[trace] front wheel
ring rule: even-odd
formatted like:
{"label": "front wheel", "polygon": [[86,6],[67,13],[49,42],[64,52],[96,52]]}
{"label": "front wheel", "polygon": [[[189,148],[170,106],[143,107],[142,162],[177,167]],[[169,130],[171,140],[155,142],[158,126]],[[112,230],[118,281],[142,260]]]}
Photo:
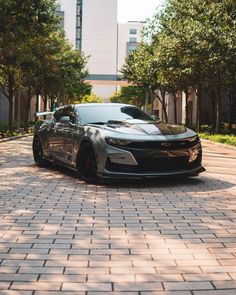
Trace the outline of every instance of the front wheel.
{"label": "front wheel", "polygon": [[77,168],[79,172],[80,177],[89,183],[95,184],[99,182],[99,178],[97,175],[97,163],[94,151],[92,147],[89,143],[85,143],[81,145],[78,155],[77,160]]}
{"label": "front wheel", "polygon": [[42,145],[39,136],[35,135],[33,140],[33,144],[32,149],[33,147],[33,152],[34,160],[36,164],[37,165],[41,167],[46,166],[47,162],[47,159],[46,161],[43,154],[43,150]]}

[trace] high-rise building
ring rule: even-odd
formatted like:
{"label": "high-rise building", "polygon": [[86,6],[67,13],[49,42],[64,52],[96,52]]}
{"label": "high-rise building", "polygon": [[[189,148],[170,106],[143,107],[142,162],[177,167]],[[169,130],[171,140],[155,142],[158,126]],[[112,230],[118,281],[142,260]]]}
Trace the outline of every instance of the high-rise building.
{"label": "high-rise building", "polygon": [[112,81],[116,80],[117,74],[117,40],[118,36],[117,17],[117,0],[58,0],[58,12],[62,18],[62,22],[66,35],[73,47],[82,51],[88,57],[88,69],[89,73],[88,80],[97,81],[101,81],[101,83],[94,83],[93,88],[93,92],[102,97],[107,98],[116,90],[116,86],[107,84],[109,85],[104,85],[105,81]]}
{"label": "high-rise building", "polygon": [[118,66],[118,74],[124,64],[126,58],[129,54],[131,51],[135,50],[140,43],[142,39],[142,33],[145,22],[133,21],[129,21],[126,23],[119,23],[118,26],[118,62],[117,60]]}

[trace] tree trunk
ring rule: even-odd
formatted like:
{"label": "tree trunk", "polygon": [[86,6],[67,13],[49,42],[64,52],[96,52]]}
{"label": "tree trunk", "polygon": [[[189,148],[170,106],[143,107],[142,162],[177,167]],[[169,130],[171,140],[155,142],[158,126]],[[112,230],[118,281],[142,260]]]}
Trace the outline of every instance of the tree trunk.
{"label": "tree trunk", "polygon": [[173,93],[173,97],[174,109],[174,121],[176,125],[177,123],[177,100],[176,93]]}
{"label": "tree trunk", "polygon": [[229,110],[228,112],[229,130],[232,130],[232,118],[231,114],[232,100],[233,95],[232,88],[231,89],[228,93],[228,110]]}
{"label": "tree trunk", "polygon": [[220,132],[222,125],[221,127],[222,123],[222,105],[221,96],[218,92],[216,100],[216,125],[215,132],[218,133]]}
{"label": "tree trunk", "polygon": [[202,97],[202,86],[200,82],[197,87],[197,132],[200,132],[201,130],[201,124],[202,122],[201,117],[201,113]]}
{"label": "tree trunk", "polygon": [[221,84],[220,78],[220,74],[218,71],[217,75],[216,94],[216,125],[215,132],[218,133],[220,132],[222,123],[222,102],[221,93],[221,89],[220,82]]}
{"label": "tree trunk", "polygon": [[14,104],[13,106],[14,98],[14,78],[12,74],[10,72],[8,75],[8,94],[9,108],[8,121],[8,125],[9,131],[13,131],[13,112]]}
{"label": "tree trunk", "polygon": [[47,103],[48,99],[46,94],[43,99],[44,107],[44,111],[47,111]]}
{"label": "tree trunk", "polygon": [[[214,91],[210,90],[212,89],[207,89],[207,87],[205,90],[209,99],[211,103],[211,112],[212,110],[211,114],[210,123],[212,127],[213,125],[213,130],[215,130],[215,124],[216,120],[215,115],[216,111],[215,106],[215,96]],[[208,121],[207,123],[209,123]]]}
{"label": "tree trunk", "polygon": [[166,91],[162,91],[164,92],[161,91],[162,100],[162,105],[165,118],[165,122],[168,123],[168,117],[166,105],[165,99],[166,93]]}
{"label": "tree trunk", "polygon": [[9,104],[8,120],[8,127],[9,131],[13,131],[13,96],[9,96],[8,98]]}
{"label": "tree trunk", "polygon": [[38,117],[36,115],[37,112],[39,112],[39,95],[37,92],[36,97],[35,110],[36,110],[35,115],[35,121],[37,121]]}
{"label": "tree trunk", "polygon": [[216,126],[216,98],[215,100],[214,95],[211,96],[212,113],[212,122],[213,130],[215,130]]}
{"label": "tree trunk", "polygon": [[15,97],[16,109],[16,117],[17,125],[17,129],[20,129],[21,125],[20,127],[21,123],[20,125],[21,121],[21,104],[20,91],[18,88],[18,92],[17,90]]}
{"label": "tree trunk", "polygon": [[228,111],[229,129],[232,130],[232,129],[234,114],[236,114],[236,101],[235,97],[236,89],[236,82],[235,80],[232,84],[228,93]]}
{"label": "tree trunk", "polygon": [[168,123],[168,117],[166,108],[165,97],[166,92],[164,91],[160,91],[161,93],[161,97],[159,97],[159,95],[154,91],[156,90],[152,90],[153,95],[158,99],[162,106],[162,110],[165,118],[165,122]]}
{"label": "tree trunk", "polygon": [[152,91],[150,91],[150,95],[151,107],[151,115],[153,115],[154,111],[154,97]]}
{"label": "tree trunk", "polygon": [[189,93],[188,89],[187,87],[184,91],[186,97],[185,98],[185,126],[188,126],[189,125],[188,114],[188,107]]}
{"label": "tree trunk", "polygon": [[147,112],[148,108],[149,94],[148,88],[146,91],[145,99],[144,112]]}
{"label": "tree trunk", "polygon": [[31,88],[29,85],[26,98],[25,112],[24,125],[24,130],[27,131],[28,131],[29,123],[29,116],[30,112],[31,100],[32,96],[31,92]]}

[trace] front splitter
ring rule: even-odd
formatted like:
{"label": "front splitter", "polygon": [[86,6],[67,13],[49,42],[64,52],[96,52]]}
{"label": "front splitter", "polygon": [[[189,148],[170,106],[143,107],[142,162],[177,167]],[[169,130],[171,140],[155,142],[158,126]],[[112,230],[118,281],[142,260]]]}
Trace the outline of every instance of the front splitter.
{"label": "front splitter", "polygon": [[203,172],[207,170],[203,167],[202,166],[189,170],[185,170],[169,172],[141,173],[129,173],[121,172],[123,173],[115,172],[105,171],[101,174],[101,178],[106,179],[152,179],[156,178],[173,177],[191,177],[198,176],[198,174]]}

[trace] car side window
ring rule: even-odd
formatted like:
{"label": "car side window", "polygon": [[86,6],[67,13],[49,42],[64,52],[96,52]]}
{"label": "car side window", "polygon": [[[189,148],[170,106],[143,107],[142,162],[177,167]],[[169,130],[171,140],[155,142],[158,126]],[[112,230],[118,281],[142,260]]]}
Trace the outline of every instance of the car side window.
{"label": "car side window", "polygon": [[61,123],[66,124],[64,123],[69,123],[70,121],[70,117],[66,115],[63,115],[59,118],[58,122]]}
{"label": "car side window", "polygon": [[69,122],[73,124],[77,123],[76,122],[76,116],[74,110],[70,105],[69,107],[63,108],[60,109],[55,112],[54,117],[56,121],[56,122],[64,124],[68,124]]}
{"label": "car side window", "polygon": [[64,115],[63,112],[65,110],[61,109],[58,109],[54,114],[54,118],[56,122],[59,122],[60,118]]}

